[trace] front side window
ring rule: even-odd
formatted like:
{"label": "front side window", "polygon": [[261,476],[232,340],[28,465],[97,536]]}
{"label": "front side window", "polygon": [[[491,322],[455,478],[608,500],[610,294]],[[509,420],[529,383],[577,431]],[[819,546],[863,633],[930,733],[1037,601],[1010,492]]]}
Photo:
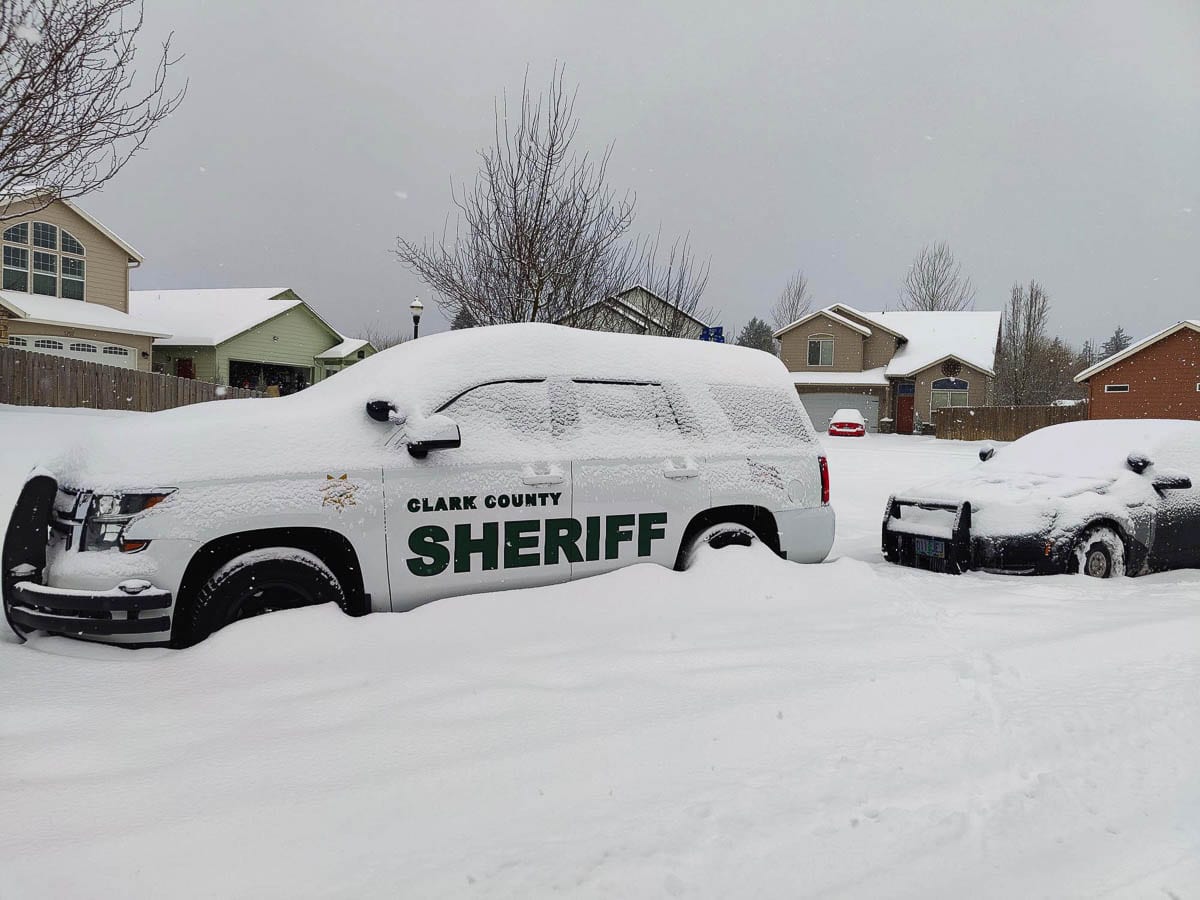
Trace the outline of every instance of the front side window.
{"label": "front side window", "polygon": [[7,290],[28,291],[29,265],[29,251],[23,248],[4,246],[4,257],[3,288]]}
{"label": "front side window", "polygon": [[954,378],[945,378],[935,380],[932,385],[930,410],[948,407],[964,407],[969,405],[969,384],[966,380]]}
{"label": "front side window", "polygon": [[33,293],[51,296],[57,296],[57,262],[58,258],[55,254],[33,251]]}
{"label": "front side window", "polygon": [[809,337],[808,346],[808,366],[832,366],[834,359],[834,340],[832,335],[814,335]]}
{"label": "front side window", "polygon": [[539,442],[549,439],[551,430],[550,406],[546,381],[506,381],[480,385],[458,396],[439,410],[459,425],[463,449],[507,455],[504,448],[516,442]]}

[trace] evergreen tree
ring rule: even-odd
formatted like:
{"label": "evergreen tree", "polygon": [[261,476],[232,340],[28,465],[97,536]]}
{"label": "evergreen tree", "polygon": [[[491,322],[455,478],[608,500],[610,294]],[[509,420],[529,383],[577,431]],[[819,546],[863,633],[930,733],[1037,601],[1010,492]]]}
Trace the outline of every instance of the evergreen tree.
{"label": "evergreen tree", "polygon": [[741,330],[737,339],[737,345],[762,350],[771,354],[775,353],[775,342],[772,328],[763,320],[754,316]]}
{"label": "evergreen tree", "polygon": [[1132,344],[1132,338],[1124,331],[1122,327],[1118,326],[1112,336],[1101,345],[1101,354],[1102,358],[1106,358],[1122,351]]}
{"label": "evergreen tree", "polygon": [[476,327],[477,323],[474,318],[466,307],[460,307],[451,324],[451,329],[454,330]]}

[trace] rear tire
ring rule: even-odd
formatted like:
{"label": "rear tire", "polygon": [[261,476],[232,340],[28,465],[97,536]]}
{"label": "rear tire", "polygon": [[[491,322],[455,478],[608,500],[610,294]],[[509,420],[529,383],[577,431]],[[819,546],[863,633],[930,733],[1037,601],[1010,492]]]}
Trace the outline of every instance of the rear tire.
{"label": "rear tire", "polygon": [[294,548],[275,547],[255,550],[240,555],[221,566],[207,581],[177,622],[177,646],[190,646],[235,621],[283,609],[291,609],[334,602],[344,607],[344,593],[336,576],[315,554]]}
{"label": "rear tire", "polygon": [[1077,571],[1090,577],[1109,578],[1123,575],[1125,571],[1125,553],[1124,544],[1119,535],[1109,527],[1098,527],[1088,531],[1076,545],[1075,552]]}
{"label": "rear tire", "polygon": [[682,554],[682,564],[680,568],[684,570],[691,568],[697,555],[706,548],[717,550],[730,546],[743,546],[748,547],[761,540],[754,530],[743,524],[736,522],[727,522],[708,527],[691,538]]}

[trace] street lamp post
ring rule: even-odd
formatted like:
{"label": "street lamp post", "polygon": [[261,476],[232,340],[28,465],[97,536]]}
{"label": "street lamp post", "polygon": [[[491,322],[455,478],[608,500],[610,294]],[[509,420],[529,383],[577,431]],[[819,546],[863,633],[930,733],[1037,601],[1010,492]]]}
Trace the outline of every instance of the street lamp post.
{"label": "street lamp post", "polygon": [[410,309],[412,313],[413,323],[413,337],[414,341],[418,337],[419,329],[419,322],[424,307],[418,296],[410,305]]}

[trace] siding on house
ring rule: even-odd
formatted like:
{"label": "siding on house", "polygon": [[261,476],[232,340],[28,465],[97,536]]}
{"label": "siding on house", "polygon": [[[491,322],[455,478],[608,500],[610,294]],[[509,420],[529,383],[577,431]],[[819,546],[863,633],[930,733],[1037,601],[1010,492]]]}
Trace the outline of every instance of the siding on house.
{"label": "siding on house", "polygon": [[341,337],[327,328],[303,305],[299,305],[219,345],[216,349],[217,376],[220,383],[228,384],[230,360],[288,365],[313,370],[312,382],[319,381],[324,377],[324,366],[317,367],[314,360],[317,355],[341,341]]}
{"label": "siding on house", "polygon": [[[1200,334],[1187,327],[1092,375],[1088,381],[1089,397],[1089,417],[1093,419],[1135,418],[1170,418],[1200,420]],[[1105,385],[1128,384],[1129,392],[1105,393]]]}
{"label": "siding on house", "polygon": [[205,346],[171,346],[167,347],[155,347],[153,354],[154,364],[166,375],[176,375],[176,361],[189,358],[193,360],[194,371],[196,380],[222,384],[228,383],[218,378],[217,353],[215,347]]}
{"label": "siding on house", "polygon": [[[66,230],[82,244],[85,250],[85,266],[84,289],[85,302],[99,304],[128,313],[129,257],[126,252],[77,213],[56,199],[47,208],[26,214],[22,210],[36,208],[38,201],[29,201],[13,204],[3,225],[4,230],[22,222],[45,222]],[[31,251],[37,249],[28,244]]]}
{"label": "siding on house", "polygon": [[[930,422],[932,415],[932,381],[947,377],[941,370],[942,363],[938,363],[918,372],[911,380],[915,383],[914,409],[924,422]],[[992,378],[984,372],[964,363],[960,363],[961,371],[956,377],[968,381],[968,406],[986,406],[990,403]]]}
{"label": "siding on house", "polygon": [[[864,370],[864,340],[862,334],[822,314],[785,333],[780,340],[780,356],[790,372],[856,372]],[[832,335],[834,339],[833,366],[809,366],[808,361],[808,343],[810,336],[823,335]]]}

